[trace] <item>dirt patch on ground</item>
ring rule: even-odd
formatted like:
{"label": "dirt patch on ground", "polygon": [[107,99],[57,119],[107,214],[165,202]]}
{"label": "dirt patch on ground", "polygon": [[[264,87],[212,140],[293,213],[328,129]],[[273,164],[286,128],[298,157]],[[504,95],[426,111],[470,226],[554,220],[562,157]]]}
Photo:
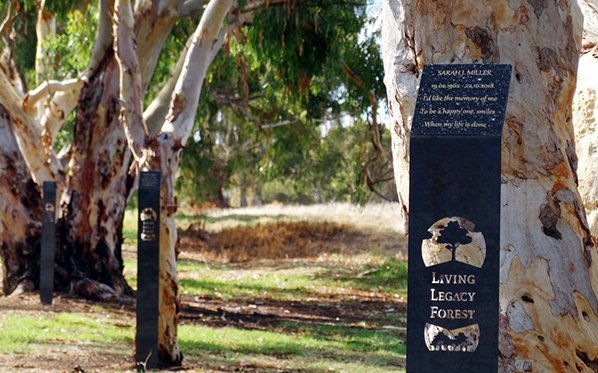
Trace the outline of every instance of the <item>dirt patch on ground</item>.
{"label": "dirt patch on ground", "polygon": [[384,325],[384,318],[392,314],[405,313],[405,302],[387,298],[364,299],[356,297],[348,297],[354,299],[336,299],[333,295],[328,299],[304,302],[291,302],[256,299],[249,299],[225,301],[211,298],[184,298],[181,318],[183,322],[199,323],[216,327],[232,326],[245,329],[284,331],[293,330],[286,324],[295,322],[304,324],[337,326],[374,329],[383,328],[397,328],[391,325]]}

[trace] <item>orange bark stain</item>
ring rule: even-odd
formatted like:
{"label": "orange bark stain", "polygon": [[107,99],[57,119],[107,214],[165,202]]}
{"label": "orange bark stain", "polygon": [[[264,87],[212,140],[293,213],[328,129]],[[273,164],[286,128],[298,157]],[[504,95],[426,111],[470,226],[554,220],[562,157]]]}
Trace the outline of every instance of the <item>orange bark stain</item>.
{"label": "orange bark stain", "polygon": [[562,178],[566,180],[571,176],[571,172],[568,165],[566,163],[562,162],[549,169],[550,173],[554,176]]}
{"label": "orange bark stain", "polygon": [[[437,19],[439,15],[445,18],[452,8],[455,2],[451,0],[441,0],[423,1],[421,0],[416,2],[416,12],[423,16],[432,16]],[[442,22],[434,22],[437,24],[442,24]]]}
{"label": "orange bark stain", "polygon": [[551,194],[553,194],[560,190],[565,189],[567,189],[566,185],[560,180],[556,180],[551,190]]}
{"label": "orange bark stain", "polygon": [[517,13],[512,17],[517,20],[516,21],[518,24],[522,25],[526,25],[529,21],[529,13],[528,9],[524,6],[520,6],[517,11]]}

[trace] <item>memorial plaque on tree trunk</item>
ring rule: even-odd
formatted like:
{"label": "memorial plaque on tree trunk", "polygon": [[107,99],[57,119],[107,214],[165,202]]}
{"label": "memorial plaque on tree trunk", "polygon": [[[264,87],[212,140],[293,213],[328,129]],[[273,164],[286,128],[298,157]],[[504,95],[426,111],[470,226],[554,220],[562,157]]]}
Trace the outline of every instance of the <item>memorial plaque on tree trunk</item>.
{"label": "memorial plaque on tree trunk", "polygon": [[56,183],[51,181],[49,182],[43,182],[43,205],[42,228],[40,263],[40,299],[43,304],[52,304],[53,297],[54,279],[55,245],[56,247],[55,225],[56,211]]}
{"label": "memorial plaque on tree trunk", "polygon": [[158,325],[159,303],[159,238],[160,216],[160,194],[161,172],[141,172],[139,180],[138,201],[138,280],[136,314],[136,361],[139,368],[152,369],[157,368],[158,356]]}
{"label": "memorial plaque on tree trunk", "polygon": [[498,360],[498,319],[500,208],[501,138],[511,74],[511,65],[431,65],[425,66],[420,83],[410,139],[410,191],[408,285],[408,327],[407,368],[409,372],[496,372]]}

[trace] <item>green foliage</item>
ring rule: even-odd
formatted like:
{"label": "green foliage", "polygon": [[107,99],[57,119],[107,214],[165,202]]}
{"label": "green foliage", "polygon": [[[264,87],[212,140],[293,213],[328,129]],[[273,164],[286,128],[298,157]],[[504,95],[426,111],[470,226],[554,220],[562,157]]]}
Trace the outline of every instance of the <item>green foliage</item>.
{"label": "green foliage", "polygon": [[[177,184],[179,194],[188,201],[218,200],[223,203],[230,201],[230,192],[235,191],[237,201],[250,194],[260,199],[307,203],[337,200],[367,201],[372,196],[364,183],[363,168],[373,156],[368,130],[374,123],[373,104],[383,101],[382,66],[374,35],[365,35],[363,31],[373,21],[366,16],[366,3],[332,0],[297,0],[264,7],[256,12],[250,24],[240,27],[230,34],[224,48],[212,64],[202,90],[194,137],[186,145]],[[98,11],[96,2],[47,0],[46,8],[57,16],[57,34],[46,45],[48,73],[40,79],[62,79],[78,76],[86,69],[93,46],[98,19]],[[198,19],[187,18],[178,20],[168,37],[144,98],[147,106],[168,79],[189,35],[195,30]],[[16,25],[15,54],[30,87],[36,79],[35,74],[35,3],[30,0],[20,2],[23,11]],[[75,116],[71,112],[55,144],[56,151],[72,140],[72,122]],[[6,4],[0,4],[0,11],[6,12]],[[276,189],[276,196],[266,191]]]}
{"label": "green foliage", "polygon": [[[64,13],[65,22],[57,24],[57,32],[55,38],[48,41],[47,45],[41,47],[45,48],[48,59],[47,63],[50,68],[50,76],[38,77],[41,79],[62,79],[76,77],[82,74],[88,65],[93,47],[98,20],[98,13],[97,6],[91,4],[82,9],[75,9],[66,11],[72,7],[64,3],[60,11]],[[55,4],[61,2],[50,2]]]}
{"label": "green foliage", "polygon": [[[90,0],[46,0],[45,6],[47,10],[56,15],[59,20],[63,20],[69,16],[69,13],[73,8],[78,9],[82,9],[89,8],[89,4],[96,3]],[[27,1],[35,2],[35,0],[29,0]],[[88,25],[82,24],[81,26],[90,26]]]}
{"label": "green foliage", "polygon": [[33,0],[22,2],[10,2],[6,3],[0,2],[0,15],[3,20],[12,4],[11,13],[15,17],[13,24],[13,31],[8,39],[14,55],[13,56],[23,75],[25,82],[28,86],[34,82],[35,76],[35,48],[31,47],[36,45],[36,34],[35,29],[36,21],[36,17]]}
{"label": "green foliage", "polygon": [[[98,10],[96,5],[80,3],[78,8],[73,8],[74,3],[70,2],[61,3],[57,2],[47,2],[48,9],[58,13],[58,18],[56,36],[42,46],[48,58],[47,62],[47,76],[36,77],[40,80],[49,79],[61,80],[80,76],[87,68],[93,47],[98,20]],[[73,137],[73,125],[75,118],[75,112],[70,112],[61,130],[58,134],[54,144],[54,149],[58,151],[71,142]]]}
{"label": "green foliage", "polygon": [[258,199],[305,203],[338,200],[367,201],[370,197],[363,175],[363,166],[372,156],[367,122],[372,118],[372,102],[380,102],[385,95],[382,80],[383,69],[374,35],[364,38],[359,35],[370,20],[366,17],[365,4],[333,1],[314,1],[306,0],[268,7],[256,13],[251,25],[238,30],[212,65],[203,88],[198,115],[200,127],[197,131],[199,142],[188,144],[183,155],[178,191],[195,202],[213,198],[227,203],[224,190],[253,190]]}

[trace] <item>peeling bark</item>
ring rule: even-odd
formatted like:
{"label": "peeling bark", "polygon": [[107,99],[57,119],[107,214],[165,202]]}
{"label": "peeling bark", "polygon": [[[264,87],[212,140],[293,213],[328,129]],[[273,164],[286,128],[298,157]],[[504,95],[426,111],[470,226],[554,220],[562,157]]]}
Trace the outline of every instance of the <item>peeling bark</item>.
{"label": "peeling bark", "polygon": [[[184,61],[169,99],[169,109],[158,136],[150,135],[141,115],[141,101],[138,99],[143,89],[143,81],[140,76],[138,55],[135,51],[136,45],[129,30],[131,23],[130,0],[118,0],[115,12],[115,43],[120,69],[120,84],[121,120],[126,132],[128,144],[134,155],[137,166],[143,170],[159,170],[162,174],[160,226],[159,321],[159,345],[158,356],[160,364],[164,366],[172,366],[181,365],[182,355],[178,347],[177,332],[179,307],[177,269],[178,240],[175,217],[177,203],[174,193],[175,179],[180,160],[180,153],[190,134],[194,121],[202,85],[209,65],[220,45],[218,41],[222,23],[232,4],[232,0],[211,0],[194,34],[188,51],[184,51]],[[163,93],[167,94],[172,89],[167,86]]]}
{"label": "peeling bark", "polygon": [[[68,170],[66,181],[67,189],[62,197],[61,204],[65,211],[59,222],[66,231],[62,239],[62,253],[56,257],[64,257],[63,272],[56,278],[61,278],[65,286],[74,281],[83,284],[72,289],[84,296],[95,298],[107,296],[128,296],[133,294],[122,275],[123,265],[121,250],[122,242],[122,222],[127,199],[134,187],[135,171],[131,166],[133,158],[121,120],[119,65],[115,57],[112,12],[115,0],[100,0],[100,23],[90,63],[77,104],[74,141],[70,148]],[[141,82],[149,82],[165,39],[176,20],[173,0],[157,2],[144,0],[136,2],[134,18],[129,27],[134,29],[138,53],[142,56],[138,71],[128,71],[129,76],[140,74]],[[143,95],[139,93],[137,97],[140,102]],[[79,274],[73,278],[72,273]]]}
{"label": "peeling bark", "polygon": [[533,371],[592,371],[598,355],[598,286],[597,251],[593,244],[577,185],[571,104],[575,89],[577,65],[581,43],[581,14],[576,4],[568,1],[489,2],[469,1],[458,2],[433,0],[388,0],[383,7],[382,47],[390,112],[394,121],[392,133],[395,171],[399,195],[407,211],[408,191],[409,133],[421,71],[424,64],[457,63],[510,63],[514,68],[503,136],[500,299],[500,371],[509,372]]}
{"label": "peeling bark", "polygon": [[[83,87],[78,105],[75,132],[68,169],[67,182],[67,189],[61,201],[63,213],[59,223],[64,235],[61,240],[62,249],[57,255],[57,260],[64,257],[63,266],[64,272],[57,273],[57,277],[66,289],[72,281],[91,280],[110,286],[117,296],[132,295],[132,291],[126,283],[122,274],[123,264],[121,252],[122,238],[122,221],[128,195],[133,186],[134,176],[128,174],[132,157],[127,145],[119,120],[118,93],[118,67],[112,53],[108,53],[97,71]],[[78,273],[77,279],[71,276]]]}
{"label": "peeling bark", "polygon": [[0,196],[0,208],[3,213],[0,219],[0,254],[2,265],[3,278],[2,289],[4,294],[10,294],[14,292],[34,290],[39,282],[39,256],[41,228],[41,196],[18,147],[12,128],[12,119],[9,112],[4,106],[0,105]]}

